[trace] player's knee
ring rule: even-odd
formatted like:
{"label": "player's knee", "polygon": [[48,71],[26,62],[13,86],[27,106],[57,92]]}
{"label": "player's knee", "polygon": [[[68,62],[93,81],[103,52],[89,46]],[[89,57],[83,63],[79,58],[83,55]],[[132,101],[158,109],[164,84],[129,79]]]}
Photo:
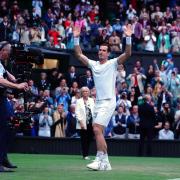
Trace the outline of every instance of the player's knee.
{"label": "player's knee", "polygon": [[99,126],[95,126],[93,127],[93,131],[96,137],[96,135],[100,135],[102,132],[101,128],[97,127]]}

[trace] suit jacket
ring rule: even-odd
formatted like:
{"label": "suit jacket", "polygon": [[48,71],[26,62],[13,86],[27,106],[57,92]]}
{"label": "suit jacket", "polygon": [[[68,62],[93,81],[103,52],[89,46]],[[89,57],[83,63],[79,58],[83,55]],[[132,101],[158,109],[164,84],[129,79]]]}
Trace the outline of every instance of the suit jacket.
{"label": "suit jacket", "polygon": [[[138,86],[141,93],[145,92],[144,91],[143,79],[146,79],[146,76],[145,75],[141,73],[142,74],[138,74],[137,76]],[[135,82],[135,78],[133,74],[130,74],[127,78],[127,80],[130,80],[129,91],[131,88],[132,87],[133,87]]]}
{"label": "suit jacket", "polygon": [[140,128],[153,128],[155,126],[156,122],[155,118],[155,114],[153,106],[152,106],[146,102],[144,103],[141,105],[140,105],[138,110],[140,119]]}
{"label": "suit jacket", "polygon": [[78,82],[78,76],[75,72],[74,77],[71,77],[70,73],[68,73],[65,75],[65,79],[66,77],[68,87],[71,87],[73,82],[76,82],[74,81]]}
{"label": "suit jacket", "polygon": [[[79,121],[83,121],[82,122],[86,130],[87,128],[86,113],[85,106],[83,98],[81,98],[77,100],[76,105],[75,112],[77,121],[76,128],[77,129],[81,129]],[[92,116],[94,112],[94,100],[92,98],[88,98],[87,105],[88,103],[89,107],[91,110]]]}
{"label": "suit jacket", "polygon": [[86,86],[90,89],[92,89],[94,87],[94,83],[93,76],[89,82],[86,76],[82,76],[79,81],[81,87]]}

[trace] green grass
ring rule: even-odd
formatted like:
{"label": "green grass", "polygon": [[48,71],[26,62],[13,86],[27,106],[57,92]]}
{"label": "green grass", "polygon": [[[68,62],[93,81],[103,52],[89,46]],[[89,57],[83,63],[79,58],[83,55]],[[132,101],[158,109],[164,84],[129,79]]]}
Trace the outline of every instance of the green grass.
{"label": "green grass", "polygon": [[12,162],[18,166],[18,169],[13,173],[0,173],[0,180],[163,180],[176,178],[180,178],[180,158],[164,158],[126,157],[110,157],[111,162],[113,170],[104,172],[100,171],[91,171],[86,168],[86,164],[91,161],[82,160],[81,156],[49,155],[40,155],[18,154],[11,154],[9,156]]}

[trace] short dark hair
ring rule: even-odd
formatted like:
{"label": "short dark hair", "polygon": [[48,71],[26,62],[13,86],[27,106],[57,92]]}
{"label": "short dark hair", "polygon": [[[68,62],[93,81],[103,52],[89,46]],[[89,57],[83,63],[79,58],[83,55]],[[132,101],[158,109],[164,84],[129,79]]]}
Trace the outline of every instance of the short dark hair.
{"label": "short dark hair", "polygon": [[108,43],[104,43],[100,44],[100,48],[102,46],[107,46],[107,51],[110,52],[111,52],[111,49]]}

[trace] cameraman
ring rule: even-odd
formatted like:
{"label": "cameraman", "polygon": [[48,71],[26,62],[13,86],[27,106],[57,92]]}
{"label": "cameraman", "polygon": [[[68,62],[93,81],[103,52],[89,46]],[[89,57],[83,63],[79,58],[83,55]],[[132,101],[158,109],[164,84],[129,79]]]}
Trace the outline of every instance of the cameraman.
{"label": "cameraman", "polygon": [[4,42],[0,42],[0,119],[1,117],[0,122],[0,173],[3,172],[11,172],[13,171],[9,168],[14,168],[17,166],[13,166],[9,161],[7,157],[8,136],[8,125],[9,107],[6,96],[6,88],[10,88],[22,90],[26,90],[29,88],[28,87],[27,83],[23,83],[17,84],[16,81],[15,77],[7,71],[4,67],[2,63],[8,64],[7,63],[7,62],[9,59],[11,51],[11,46],[8,42],[2,41]]}

